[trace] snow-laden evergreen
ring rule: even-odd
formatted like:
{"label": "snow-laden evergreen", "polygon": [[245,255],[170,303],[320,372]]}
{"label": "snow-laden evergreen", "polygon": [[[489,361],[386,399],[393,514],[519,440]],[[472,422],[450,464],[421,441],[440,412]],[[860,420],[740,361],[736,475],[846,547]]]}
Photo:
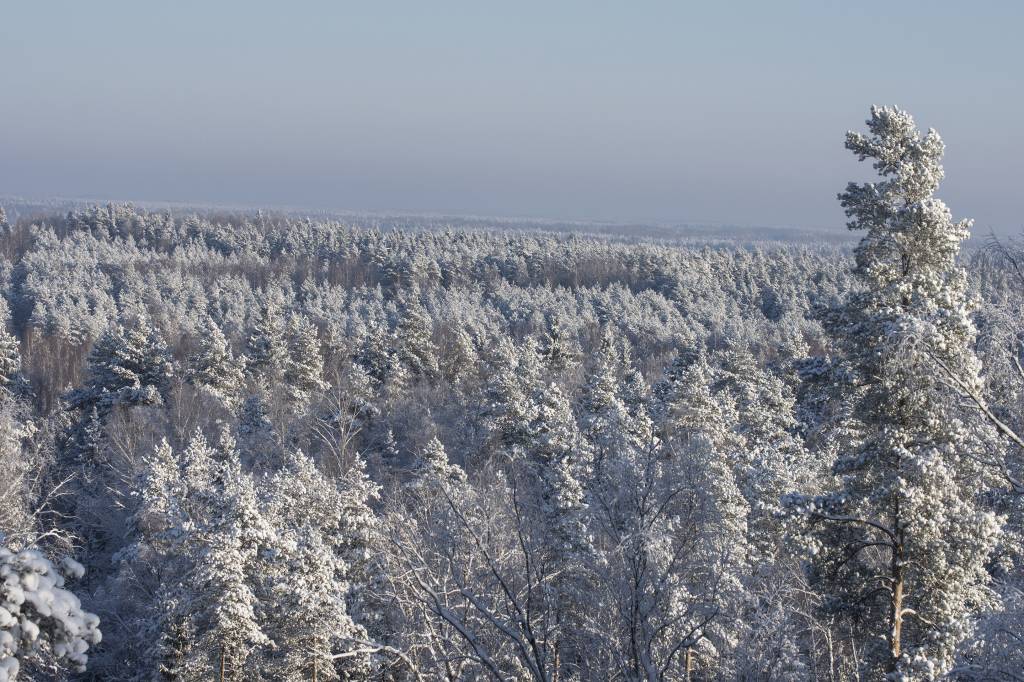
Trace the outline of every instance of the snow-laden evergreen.
{"label": "snow-laden evergreen", "polygon": [[208,391],[228,406],[234,408],[243,392],[245,361],[241,358],[236,358],[223,332],[215,322],[209,320],[199,329],[198,347],[189,360],[188,380]]}
{"label": "snow-laden evergreen", "polygon": [[81,578],[85,569],[73,559],[65,558],[56,566],[37,549],[27,548],[16,551],[6,547],[4,536],[0,535],[0,682],[14,682],[23,666],[28,667],[39,660],[51,658],[58,664],[65,664],[79,671],[85,671],[88,658],[87,652],[90,646],[99,644],[101,638],[98,616],[83,610],[79,597],[65,588],[65,577]]}
{"label": "snow-laden evergreen", "polygon": [[839,451],[833,470],[836,481],[826,495],[791,500],[815,525],[815,578],[830,595],[829,609],[854,619],[868,632],[864,654],[893,679],[934,679],[953,668],[958,646],[971,635],[978,614],[998,606],[988,566],[999,539],[1003,520],[988,503],[987,492],[999,484],[977,454],[993,447],[994,433],[987,423],[964,408],[952,383],[980,387],[980,364],[973,350],[976,335],[966,273],[955,261],[962,241],[968,236],[969,221],[954,222],[947,207],[933,195],[944,173],[940,163],[944,146],[935,130],[919,133],[910,114],[897,109],[875,107],[868,122],[869,134],[848,133],[846,146],[862,160],[870,158],[882,181],[850,185],[840,197],[853,229],[868,231],[856,250],[856,275],[864,286],[828,315],[826,327],[835,338],[849,412],[844,428],[854,439]]}

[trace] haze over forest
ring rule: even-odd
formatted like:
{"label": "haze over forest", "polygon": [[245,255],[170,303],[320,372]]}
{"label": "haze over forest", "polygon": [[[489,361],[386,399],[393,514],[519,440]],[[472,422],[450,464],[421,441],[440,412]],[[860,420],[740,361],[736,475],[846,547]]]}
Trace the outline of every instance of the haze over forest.
{"label": "haze over forest", "polygon": [[637,6],[575,1],[494,7],[472,3],[344,3],[188,2],[165,6],[119,1],[96,6],[72,2],[11,4],[0,27],[0,70],[5,101],[0,132],[0,187],[8,195],[275,207],[695,224],[842,229],[844,218],[832,198],[853,171],[834,137],[860,119],[866,103],[898,104],[949,139],[946,199],[982,228],[1010,234],[1022,226],[1017,180],[1024,174],[1024,102],[1018,29],[1024,22],[1024,9],[1016,2],[985,2],[967,10],[958,2],[645,3]]}

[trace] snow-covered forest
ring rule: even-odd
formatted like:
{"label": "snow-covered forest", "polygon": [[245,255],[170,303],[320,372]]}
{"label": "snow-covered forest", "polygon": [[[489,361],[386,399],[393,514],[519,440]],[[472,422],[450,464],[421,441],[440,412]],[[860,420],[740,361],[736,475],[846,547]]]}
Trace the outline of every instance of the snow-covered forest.
{"label": "snow-covered forest", "polygon": [[725,680],[1024,679],[1023,439],[1024,252],[1011,240],[960,250],[969,230],[936,198],[944,144],[898,109],[879,109],[845,145],[879,174],[873,183],[849,185],[839,197],[860,246],[645,239],[429,224],[399,231],[265,213],[168,212],[113,205],[0,220],[0,680]]}

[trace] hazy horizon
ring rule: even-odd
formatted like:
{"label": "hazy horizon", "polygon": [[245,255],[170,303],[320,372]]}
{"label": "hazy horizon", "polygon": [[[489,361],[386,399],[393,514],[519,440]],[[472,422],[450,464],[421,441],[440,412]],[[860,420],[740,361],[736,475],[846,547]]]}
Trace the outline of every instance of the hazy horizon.
{"label": "hazy horizon", "polygon": [[1016,232],[1024,225],[1014,197],[1024,166],[1024,137],[1015,132],[1024,111],[1019,71],[1024,59],[1014,33],[1024,17],[1024,8],[1008,1],[967,8],[957,3],[859,3],[855,8],[800,2],[781,7],[747,3],[726,8],[657,3],[642,8],[585,3],[493,7],[458,2],[439,7],[404,2],[364,6],[317,3],[300,8],[233,2],[152,7],[119,2],[93,6],[64,3],[11,6],[0,32],[5,100],[0,147],[0,195],[300,208],[311,210],[494,216],[564,220],[839,229],[845,222],[835,197],[849,179],[869,177],[871,170],[842,149],[844,131],[863,128],[870,104],[896,104],[912,112],[922,127],[936,127],[947,141],[946,179],[939,193],[958,217],[973,217],[978,231]]}

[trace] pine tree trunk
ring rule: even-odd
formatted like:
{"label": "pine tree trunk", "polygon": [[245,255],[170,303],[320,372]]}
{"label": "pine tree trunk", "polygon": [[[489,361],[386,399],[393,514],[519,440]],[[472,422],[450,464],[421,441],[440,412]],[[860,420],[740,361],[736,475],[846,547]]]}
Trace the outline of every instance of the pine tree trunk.
{"label": "pine tree trunk", "polygon": [[892,673],[896,671],[901,654],[901,636],[903,616],[904,581],[905,582],[902,537],[901,531],[897,530],[895,542],[892,553],[891,566],[892,592],[890,607],[890,623],[889,644],[890,648],[888,666],[888,672]]}
{"label": "pine tree trunk", "polygon": [[693,662],[693,655],[692,648],[688,646],[685,650],[684,659],[685,678],[685,682],[692,682]]}
{"label": "pine tree trunk", "polygon": [[317,664],[317,660],[315,657],[312,662],[312,682],[317,682],[318,671]]}
{"label": "pine tree trunk", "polygon": [[225,652],[223,647],[221,647],[220,656],[219,682],[225,682]]}

